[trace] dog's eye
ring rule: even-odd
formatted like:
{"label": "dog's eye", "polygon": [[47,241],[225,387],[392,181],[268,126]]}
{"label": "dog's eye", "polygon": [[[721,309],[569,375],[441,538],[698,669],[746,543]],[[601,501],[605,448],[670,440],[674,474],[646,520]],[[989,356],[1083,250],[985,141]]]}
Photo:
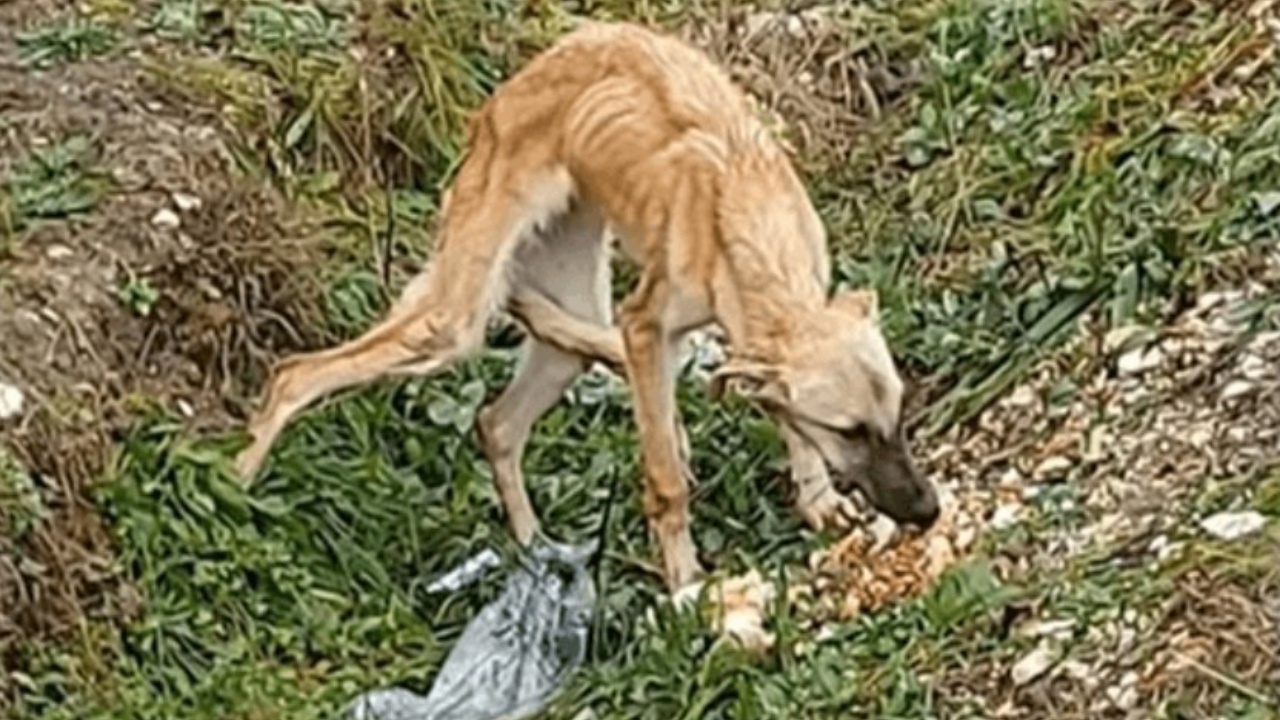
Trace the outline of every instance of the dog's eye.
{"label": "dog's eye", "polygon": [[859,421],[852,426],[838,430],[838,434],[844,439],[852,441],[858,441],[867,439],[869,430],[867,424]]}

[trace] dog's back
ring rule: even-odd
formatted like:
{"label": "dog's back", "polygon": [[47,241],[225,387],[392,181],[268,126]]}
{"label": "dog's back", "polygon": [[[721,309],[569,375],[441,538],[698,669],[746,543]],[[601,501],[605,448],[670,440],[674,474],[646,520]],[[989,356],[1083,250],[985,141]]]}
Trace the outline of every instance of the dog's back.
{"label": "dog's back", "polygon": [[[575,116],[578,123],[599,124],[623,114],[644,111],[656,134],[673,134],[696,129],[727,137],[735,125],[754,120],[745,96],[732,82],[726,73],[701,51],[680,40],[634,24],[588,22],[563,37],[501,84],[473,116],[471,126],[473,135],[485,125],[501,139],[540,137],[556,134],[562,142],[583,126],[569,122]],[[634,91],[631,95],[587,93],[604,82]]]}
{"label": "dog's back", "polygon": [[[468,157],[444,213],[484,213],[479,198],[493,197],[493,183],[505,185],[505,194],[522,206],[525,227],[544,225],[564,213],[573,197],[600,206],[631,256],[644,263],[669,251],[679,255],[686,251],[667,244],[680,241],[667,231],[673,216],[684,215],[689,222],[720,224],[690,230],[701,234],[727,232],[771,241],[764,256],[785,255],[790,262],[802,255],[824,285],[828,274],[824,232],[781,145],[775,141],[727,73],[700,50],[673,37],[627,23],[587,23],[561,39],[501,85],[473,117],[469,125]],[[764,219],[776,227],[757,227]]]}

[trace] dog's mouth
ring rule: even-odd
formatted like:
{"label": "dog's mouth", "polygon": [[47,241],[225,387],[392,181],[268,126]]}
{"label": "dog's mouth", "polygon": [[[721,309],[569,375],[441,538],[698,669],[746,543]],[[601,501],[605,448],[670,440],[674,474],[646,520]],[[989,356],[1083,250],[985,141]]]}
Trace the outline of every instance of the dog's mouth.
{"label": "dog's mouth", "polygon": [[870,488],[869,479],[863,474],[848,470],[842,470],[828,462],[827,467],[832,477],[832,482],[838,492],[848,495],[856,491],[861,494],[874,506],[876,505],[873,499],[873,492]]}
{"label": "dog's mouth", "polygon": [[874,508],[880,512],[888,512],[881,501],[864,468],[850,469],[842,469],[828,462],[827,467],[832,476],[832,480],[835,487],[840,493],[848,495],[857,492]]}
{"label": "dog's mouth", "polygon": [[[936,489],[918,471],[901,437],[883,437],[863,427],[849,433],[821,427],[827,434],[823,435],[801,423],[792,422],[791,427],[804,439],[818,449],[837,489],[846,494],[855,488],[859,490],[871,506],[899,524],[911,524],[925,531],[935,522],[939,514],[939,504]],[[825,437],[833,442],[820,442]]]}
{"label": "dog's mouth", "polygon": [[932,484],[918,472],[914,464],[900,447],[886,452],[869,454],[865,460],[844,466],[827,462],[837,489],[845,493],[858,489],[871,506],[900,524],[914,525],[921,530],[927,530],[937,519],[939,512],[937,493]]}

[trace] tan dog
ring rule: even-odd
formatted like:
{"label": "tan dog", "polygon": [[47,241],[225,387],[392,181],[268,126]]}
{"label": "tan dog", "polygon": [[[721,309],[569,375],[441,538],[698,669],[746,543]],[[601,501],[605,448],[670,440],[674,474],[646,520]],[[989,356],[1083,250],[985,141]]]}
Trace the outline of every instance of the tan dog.
{"label": "tan dog", "polygon": [[[538,528],[520,473],[521,455],[532,427],[595,357],[622,366],[631,387],[645,473],[645,512],[660,547],[666,584],[674,592],[702,575],[689,529],[689,473],[674,396],[678,342],[690,330],[716,323],[727,333],[729,358],[713,380],[716,393],[727,385],[756,401],[777,420],[789,453],[801,513],[814,526],[839,519],[850,503],[834,490],[828,470],[855,481],[873,505],[895,520],[929,526],[938,514],[937,494],[911,463],[901,428],[901,382],[877,324],[875,295],[861,290],[827,297],[830,273],[826,233],[789,160],[753,114],[744,96],[707,56],[675,39],[633,25],[589,23],[567,35],[499,87],[469,123],[468,154],[442,204],[440,240],[428,266],[405,290],[384,320],[365,334],[336,348],[286,358],[276,369],[260,413],[249,423],[253,441],[236,462],[243,477],[254,475],[278,434],[294,414],[325,394],[379,377],[436,373],[481,346],[490,317],[506,309],[528,329],[527,356],[513,383],[478,417],[478,434],[515,537],[528,543]],[[605,225],[618,235],[622,251],[642,269],[638,286],[620,308],[617,330],[612,327]]]}

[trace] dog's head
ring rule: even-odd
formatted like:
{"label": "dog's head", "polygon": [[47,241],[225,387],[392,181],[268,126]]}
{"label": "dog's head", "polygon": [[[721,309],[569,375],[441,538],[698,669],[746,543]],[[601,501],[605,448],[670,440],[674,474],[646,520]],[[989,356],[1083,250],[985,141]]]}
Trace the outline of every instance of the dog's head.
{"label": "dog's head", "polygon": [[717,396],[728,387],[753,401],[816,448],[838,480],[848,480],[857,485],[876,508],[898,522],[929,528],[940,513],[936,488],[917,470],[908,450],[901,415],[903,385],[879,327],[877,295],[867,290],[837,293],[822,310],[810,317],[798,318],[785,346],[776,348],[780,360],[768,362],[730,360],[713,376],[712,391]]}

